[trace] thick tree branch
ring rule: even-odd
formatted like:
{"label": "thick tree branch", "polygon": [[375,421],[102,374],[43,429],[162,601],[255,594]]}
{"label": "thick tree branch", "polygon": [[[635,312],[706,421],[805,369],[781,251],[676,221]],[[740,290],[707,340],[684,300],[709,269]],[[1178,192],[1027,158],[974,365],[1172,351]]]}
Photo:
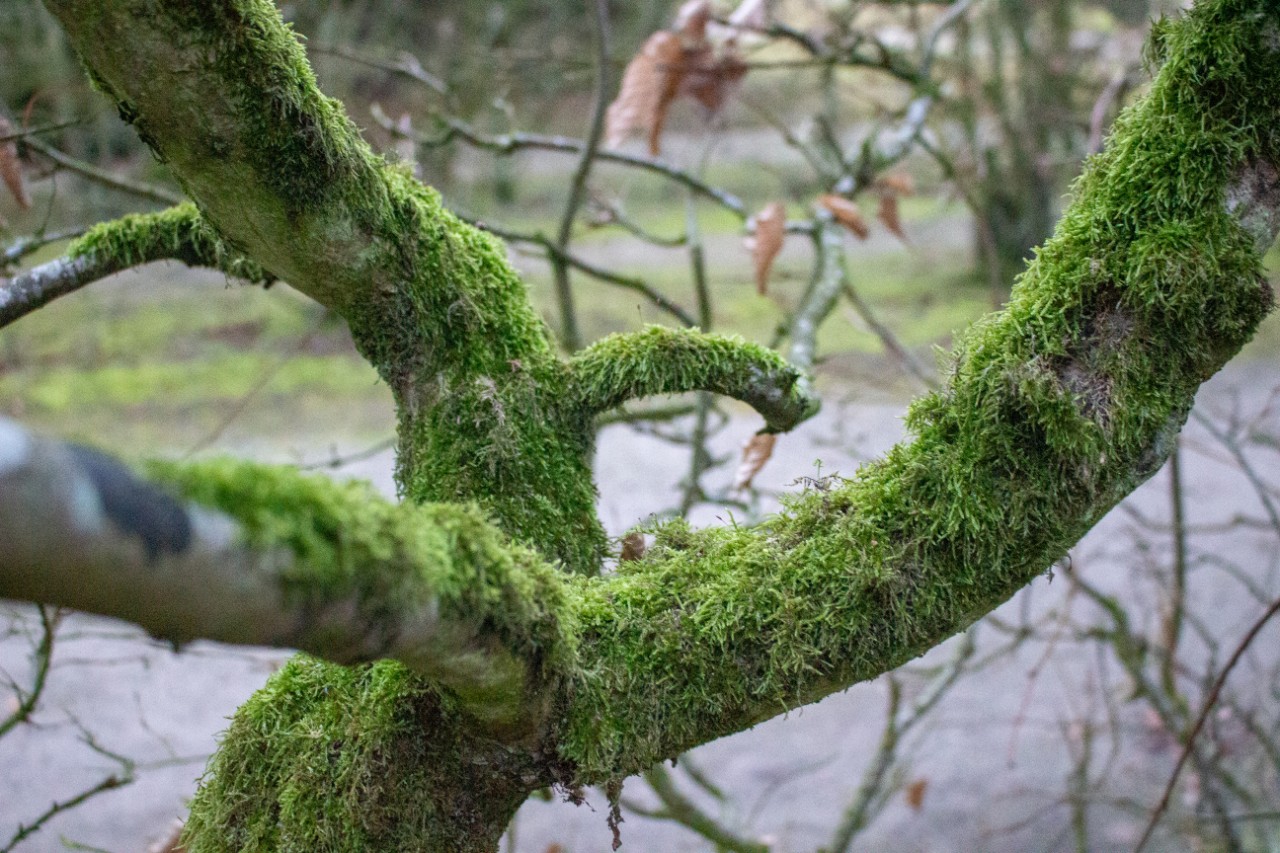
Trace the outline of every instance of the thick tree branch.
{"label": "thick tree branch", "polygon": [[[10,421],[0,419],[0,595],[76,608],[126,619],[175,644],[202,637],[230,643],[296,648],[346,665],[391,657],[457,696],[465,710],[485,726],[509,735],[533,718],[525,704],[537,674],[528,661],[532,645],[551,656],[556,639],[552,621],[521,638],[489,627],[494,619],[533,628],[543,619],[533,611],[557,605],[556,573],[533,554],[516,549],[480,515],[466,508],[390,506],[361,484],[341,486],[281,469],[226,462],[193,466],[153,465],[149,481],[97,450],[37,438]],[[543,601],[493,601],[485,588],[508,590],[511,586]],[[184,491],[198,495],[200,503],[174,497]],[[507,606],[524,613],[498,613]]]}
{"label": "thick tree branch", "polygon": [[819,403],[803,373],[772,350],[736,338],[703,333],[697,330],[674,330],[652,326],[641,333],[611,335],[583,351],[570,362],[574,377],[570,405],[578,411],[594,414],[613,409],[629,401],[653,395],[708,391],[745,401],[764,417],[770,431],[786,432],[817,412]]}
{"label": "thick tree branch", "polygon": [[389,191],[382,166],[337,104],[320,95],[297,39],[286,29],[273,5],[263,0],[185,1],[160,5],[134,0],[47,0],[46,6],[58,18],[101,89],[114,100],[120,112],[173,173],[207,218],[228,241],[260,262],[275,275],[328,306],[343,309],[375,292],[389,277],[377,242],[387,239],[385,222]]}
{"label": "thick tree branch", "polygon": [[12,278],[0,286],[0,329],[56,299],[96,281],[127,269],[160,260],[176,260],[188,265],[218,269],[234,277],[255,283],[269,283],[274,279],[255,262],[232,250],[204,223],[193,205],[183,204],[155,214],[136,214],[99,225],[72,243],[67,257],[49,262]]}

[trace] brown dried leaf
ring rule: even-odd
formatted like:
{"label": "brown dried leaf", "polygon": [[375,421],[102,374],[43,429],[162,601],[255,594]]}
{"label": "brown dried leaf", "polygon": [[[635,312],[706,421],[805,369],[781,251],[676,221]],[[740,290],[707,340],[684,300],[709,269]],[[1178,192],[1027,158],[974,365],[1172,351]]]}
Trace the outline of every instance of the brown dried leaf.
{"label": "brown dried leaf", "polygon": [[624,562],[637,561],[643,558],[647,547],[645,537],[643,533],[636,531],[623,536],[620,560]]}
{"label": "brown dried leaf", "polygon": [[678,94],[692,97],[713,115],[719,112],[730,97],[736,90],[750,67],[731,49],[717,57],[710,46],[705,45],[695,49],[686,51],[680,85]]}
{"label": "brown dried leaf", "polygon": [[772,202],[764,207],[755,217],[755,235],[746,240],[747,247],[752,253],[757,290],[761,296],[767,293],[768,281],[774,261],[783,247],[786,233],[786,216],[784,204],[778,202]]}
{"label": "brown dried leaf", "polygon": [[656,156],[659,152],[661,132],[670,106],[678,93],[685,66],[685,50],[680,37],[675,33],[663,30],[655,33],[646,41],[641,50],[630,62],[625,70],[619,94],[608,109],[606,117],[606,140],[609,147],[619,147],[632,132],[647,131],[650,153]]}
{"label": "brown dried leaf", "polygon": [[856,204],[849,200],[833,194],[825,194],[819,198],[819,204],[833,215],[837,222],[860,239],[864,240],[868,238],[870,231],[865,219]]}
{"label": "brown dried leaf", "polygon": [[[0,178],[21,208],[25,210],[30,208],[31,202],[26,192],[19,161],[16,143],[11,140],[0,144]],[[11,123],[5,117],[0,117],[0,137],[10,136],[15,132]]]}
{"label": "brown dried leaf", "polygon": [[898,197],[890,193],[881,194],[877,217],[884,224],[886,228],[897,236],[904,242],[909,242],[906,234],[903,229],[899,214]]}
{"label": "brown dried leaf", "polygon": [[913,810],[919,812],[922,808],[924,799],[928,785],[928,779],[924,778],[920,778],[907,785],[904,791],[904,796],[909,807]]}
{"label": "brown dried leaf", "polygon": [[898,195],[913,195],[915,190],[913,178],[905,173],[895,173],[882,176],[875,181],[875,186],[882,190]]}
{"label": "brown dried leaf", "polygon": [[750,488],[755,477],[772,456],[776,441],[776,435],[772,433],[757,433],[744,443],[742,459],[735,475],[733,490],[742,491]]}

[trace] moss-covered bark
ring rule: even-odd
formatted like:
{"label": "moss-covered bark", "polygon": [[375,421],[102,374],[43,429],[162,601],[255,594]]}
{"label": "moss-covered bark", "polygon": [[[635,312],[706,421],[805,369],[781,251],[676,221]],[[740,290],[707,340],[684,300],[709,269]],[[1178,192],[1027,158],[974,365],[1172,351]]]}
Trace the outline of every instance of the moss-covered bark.
{"label": "moss-covered bark", "polygon": [[[341,313],[397,397],[401,441],[397,475],[403,495],[430,517],[482,513],[521,548],[509,547],[486,522],[458,526],[448,555],[399,547],[410,531],[390,527],[346,570],[376,574],[398,559],[475,609],[476,632],[528,666],[523,726],[493,728],[477,711],[477,701],[395,662],[354,669],[300,658],[240,710],[192,808],[190,850],[489,850],[523,794],[541,785],[607,781],[894,667],[968,625],[1035,577],[1163,461],[1200,385],[1246,341],[1273,301],[1260,273],[1258,245],[1273,235],[1280,129],[1280,12],[1270,0],[1208,0],[1157,34],[1164,64],[1148,96],[1122,118],[1105,154],[1091,160],[1060,228],[1019,283],[1007,310],[980,323],[958,344],[947,386],[911,408],[912,438],[852,479],[791,497],[784,513],[755,529],[696,530],[667,524],[644,559],[598,577],[605,541],[595,514],[589,465],[595,412],[636,394],[696,388],[739,394],[786,427],[812,409],[797,377],[770,355],[737,342],[660,331],[604,343],[567,364],[558,358],[497,243],[444,212],[436,195],[373,157],[336,106],[319,95],[297,44],[266,0],[49,0],[100,84],[176,173],[225,243]],[[313,482],[263,501],[249,468],[214,490],[201,474],[166,473],[190,495],[243,519],[261,545],[336,554],[362,513],[335,510],[324,485]],[[334,568],[320,559],[313,575],[291,581],[324,593]]]}

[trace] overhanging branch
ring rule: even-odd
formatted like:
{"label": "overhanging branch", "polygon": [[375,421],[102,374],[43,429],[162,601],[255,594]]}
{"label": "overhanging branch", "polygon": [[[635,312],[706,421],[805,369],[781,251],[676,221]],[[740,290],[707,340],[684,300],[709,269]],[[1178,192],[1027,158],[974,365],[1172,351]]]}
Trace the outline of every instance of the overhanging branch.
{"label": "overhanging branch", "polygon": [[158,213],[130,215],[95,227],[71,244],[67,257],[48,262],[10,279],[0,286],[0,329],[54,300],[101,279],[133,267],[161,260],[176,260],[188,265],[218,269],[234,277],[255,283],[269,283],[273,278],[256,263],[230,248],[204,223],[193,204],[182,204]]}
{"label": "overhanging branch", "polygon": [[[551,661],[558,652],[554,621],[537,615],[559,601],[556,572],[534,555],[512,546],[480,515],[467,508],[391,506],[362,484],[340,485],[287,470],[229,462],[193,466],[152,465],[150,481],[98,451],[36,437],[11,421],[0,420],[0,596],[65,606],[126,619],[175,644],[201,638],[230,643],[295,648],[343,664],[394,658],[453,694],[482,725],[508,735],[535,717],[525,707],[539,674],[528,665],[532,645]],[[487,589],[515,584],[543,600],[495,603]],[[525,626],[514,632],[490,628],[503,605],[517,609],[504,624]],[[199,502],[176,497],[184,491],[198,494]]]}
{"label": "overhanging branch", "polygon": [[594,415],[615,408],[629,401],[652,395],[707,391],[745,401],[764,417],[770,431],[786,432],[817,412],[820,403],[803,372],[773,351],[737,338],[703,333],[698,330],[674,330],[652,326],[641,333],[611,335],[584,350],[570,362],[574,380],[570,404],[575,410]]}

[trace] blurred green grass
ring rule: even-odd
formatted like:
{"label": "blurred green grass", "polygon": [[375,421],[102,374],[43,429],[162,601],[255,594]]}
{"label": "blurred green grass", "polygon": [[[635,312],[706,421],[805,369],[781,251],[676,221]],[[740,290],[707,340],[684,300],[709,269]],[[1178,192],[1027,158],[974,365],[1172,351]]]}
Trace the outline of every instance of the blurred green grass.
{"label": "blurred green grass", "polygon": [[[369,437],[390,434],[394,421],[389,391],[357,353],[344,326],[319,306],[281,285],[264,291],[231,283],[219,274],[154,264],[95,285],[56,302],[0,332],[0,411],[56,433],[144,455],[154,450],[181,451],[219,439],[224,448],[255,434],[283,434],[322,445],[328,436]],[[926,196],[906,200],[902,209],[910,243],[886,237],[846,244],[852,279],[879,318],[924,360],[992,306],[991,292],[972,272],[966,214],[957,204]],[[704,240],[715,330],[768,342],[804,293],[812,255],[805,237],[792,235],[778,258],[766,296],[756,293],[750,255],[741,243],[741,222],[708,204],[697,205]],[[880,341],[842,300],[819,331],[819,380],[829,391],[880,391],[901,399],[916,389],[884,353]],[[575,238],[576,250],[592,260],[640,277],[694,314],[692,277],[686,252],[642,245],[615,229],[587,230]],[[672,320],[636,294],[576,274],[575,293],[581,325],[588,339]],[[506,208],[509,223],[548,230],[565,187],[546,176],[522,180],[521,201]],[[686,211],[681,193],[629,194],[629,211],[652,231],[672,235],[684,232]],[[527,277],[533,302],[554,329],[557,317],[546,263],[513,250],[513,260]],[[1271,358],[1280,352],[1280,319],[1270,318],[1243,358]],[[1268,257],[1273,283],[1280,283],[1280,249]],[[808,216],[804,205],[790,204],[791,216]],[[56,256],[62,247],[50,247],[43,257]]]}

